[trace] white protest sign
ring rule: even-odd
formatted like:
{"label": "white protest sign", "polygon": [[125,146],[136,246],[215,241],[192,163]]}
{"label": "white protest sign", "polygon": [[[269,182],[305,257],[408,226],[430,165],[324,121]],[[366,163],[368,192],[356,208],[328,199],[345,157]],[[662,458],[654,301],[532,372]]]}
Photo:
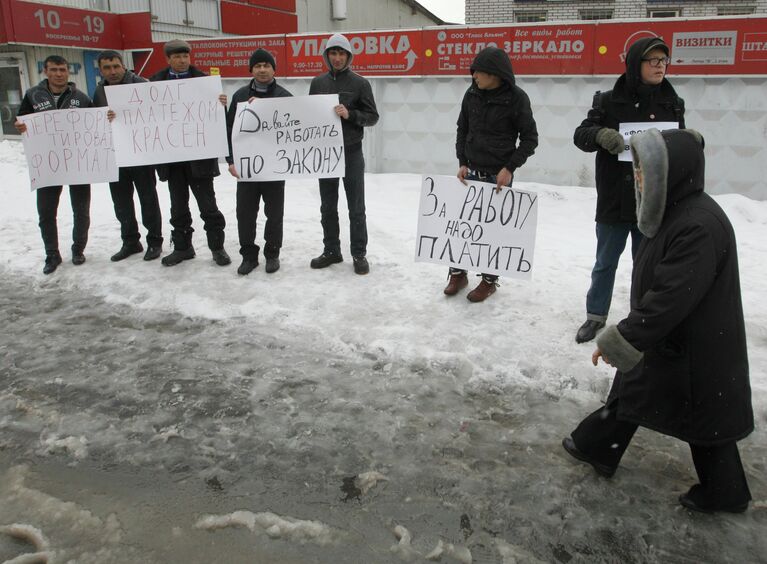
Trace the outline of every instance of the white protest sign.
{"label": "white protest sign", "polygon": [[220,157],[228,154],[228,146],[224,107],[218,99],[223,90],[220,76],[107,86],[105,90],[109,107],[117,114],[112,124],[116,157],[119,166],[130,166],[167,163]]}
{"label": "white protest sign", "polygon": [[238,104],[232,131],[232,148],[234,163],[242,181],[264,181],[288,178],[339,178],[345,175],[345,156],[341,120],[333,109],[338,103],[338,95],[314,95],[298,97],[260,98]]}
{"label": "white protest sign", "polygon": [[499,193],[495,193],[495,184],[468,180],[466,186],[453,176],[423,176],[419,210],[419,216],[415,255],[415,261],[437,263],[477,272],[530,279],[532,273],[537,221],[537,194],[505,186]]}
{"label": "white protest sign", "polygon": [[630,122],[619,124],[619,131],[624,139],[624,151],[618,154],[618,161],[632,162],[632,157],[629,142],[630,138],[634,135],[653,128],[663,131],[673,129],[678,129],[679,125],[678,122]]}
{"label": "white protest sign", "polygon": [[21,134],[28,166],[32,190],[48,186],[72,185],[116,181],[119,175],[112,143],[112,133],[106,116],[107,108],[81,108],[44,111],[17,117],[28,126],[26,132]]}

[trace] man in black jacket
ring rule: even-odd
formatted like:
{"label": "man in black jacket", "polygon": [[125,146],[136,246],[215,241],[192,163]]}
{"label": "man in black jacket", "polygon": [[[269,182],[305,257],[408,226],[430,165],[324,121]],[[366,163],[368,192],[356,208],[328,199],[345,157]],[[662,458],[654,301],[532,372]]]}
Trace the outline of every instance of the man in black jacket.
{"label": "man in black jacket", "polygon": [[[18,116],[50,110],[91,107],[92,101],[84,92],[77,90],[75,84],[69,81],[69,72],[67,59],[57,55],[51,55],[46,58],[43,65],[43,72],[47,78],[26,92],[19,109]],[[40,228],[46,254],[45,264],[43,270],[43,274],[52,274],[62,262],[58,244],[57,215],[58,206],[63,186],[40,187],[36,192]],[[89,184],[70,186],[70,196],[74,223],[73,227],[72,262],[76,265],[82,265],[85,261],[84,250],[87,243],[90,220],[89,210],[91,193]],[[26,124],[17,120],[15,126],[19,133],[26,132]]]}
{"label": "man in black jacket", "polygon": [[[239,181],[237,185],[236,204],[240,250],[243,259],[237,273],[245,276],[258,266],[259,246],[255,244],[256,226],[260,199],[263,198],[266,219],[264,234],[265,241],[264,254],[266,261],[265,269],[267,273],[274,273],[280,268],[279,255],[283,237],[284,193],[285,181],[249,182]],[[257,49],[250,57],[249,66],[253,79],[249,84],[237,90],[233,96],[227,114],[227,124],[229,144],[229,171],[232,176],[239,178],[233,159],[232,142],[232,130],[238,103],[248,101],[254,98],[290,97],[291,93],[279,85],[274,78],[276,63],[274,57],[266,49]]]}
{"label": "man in black jacket", "polygon": [[736,443],[751,433],[754,425],[735,233],[724,211],[704,191],[704,157],[702,136],[692,131],[650,129],[630,138],[636,179],[638,228],[644,236],[634,263],[631,292],[631,311],[625,319],[606,329],[599,337],[591,359],[595,366],[600,358],[617,369],[606,405],[585,418],[562,444],[572,457],[590,464],[601,476],[612,477],[638,425],[688,441],[699,482],[678,498],[682,505],[692,510],[704,512],[721,511],[738,513],[746,510],[751,496]]}
{"label": "man in black jacket", "polygon": [[[364,181],[364,159],[362,148],[364,128],[375,125],[379,118],[370,82],[350,69],[353,57],[351,44],[343,34],[334,34],[327,42],[323,58],[330,71],[314,78],[311,83],[309,94],[339,94],[339,103],[334,109],[341,118],[346,167],[343,179],[350,219],[350,247],[355,274],[368,274],[369,268],[366,253],[368,239],[366,223]],[[338,178],[319,179],[324,250],[321,255],[311,260],[310,266],[315,269],[324,268],[343,261],[340,246],[338,209]]]}
{"label": "man in black jacket", "polygon": [[626,72],[619,77],[611,91],[595,93],[593,105],[586,118],[574,132],[574,144],[585,152],[596,152],[596,179],[597,197],[596,220],[597,249],[586,306],[587,319],[577,331],[576,338],[577,343],[591,341],[605,324],[610,306],[618,263],[630,233],[632,238],[632,257],[636,254],[641,238],[636,222],[633,176],[630,162],[619,160],[618,155],[627,149],[622,135],[618,131],[621,123],[677,122],[679,128],[684,128],[684,102],[677,94],[665,76],[669,60],[669,48],[659,37],[639,39],[629,48],[626,59]]}
{"label": "man in black jacket", "polygon": [[[120,224],[121,230],[122,248],[110,258],[116,262],[143,251],[133,202],[134,185],[139,198],[143,223],[147,231],[146,240],[148,246],[143,260],[154,260],[160,256],[163,242],[162,231],[162,217],[156,189],[156,180],[154,167],[150,165],[144,166],[120,167],[118,181],[109,183],[116,217]],[[96,59],[103,79],[97,86],[93,98],[93,106],[104,107],[108,106],[105,87],[115,85],[147,82],[147,80],[126,69],[121,55],[117,51],[108,50],[100,52]]]}
{"label": "man in black jacket", "polygon": [[[171,235],[174,248],[173,252],[162,259],[162,265],[172,266],[196,256],[192,243],[192,218],[189,206],[189,194],[190,190],[196,199],[214,261],[220,266],[229,265],[232,261],[224,249],[225,219],[217,205],[212,179],[220,174],[217,158],[163,164],[156,167],[160,180],[168,182],[171,204],[171,224],[173,228]],[[165,43],[164,50],[169,66],[150,77],[150,81],[160,81],[202,77],[208,75],[191,65],[191,47],[187,42],[180,40],[173,40]],[[226,96],[222,94],[219,100],[226,106]]]}
{"label": "man in black jacket", "polygon": [[[516,85],[512,66],[508,56],[503,50],[495,47],[487,47],[477,54],[470,68],[472,83],[464,96],[457,124],[456,153],[459,163],[458,178],[465,184],[467,180],[479,180],[496,184],[496,190],[500,191],[502,187],[511,185],[514,171],[525,163],[538,145],[538,132],[527,94]],[[495,292],[497,285],[497,275],[483,274],[480,283],[466,297],[473,302],[481,302]],[[468,285],[467,271],[451,267],[444,293],[450,297]]]}

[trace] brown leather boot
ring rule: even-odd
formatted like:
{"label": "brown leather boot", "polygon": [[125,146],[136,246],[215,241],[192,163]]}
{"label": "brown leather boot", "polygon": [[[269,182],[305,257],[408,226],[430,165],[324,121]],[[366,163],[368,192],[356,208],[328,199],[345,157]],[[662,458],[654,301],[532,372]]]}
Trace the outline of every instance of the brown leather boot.
{"label": "brown leather boot", "polygon": [[444,289],[444,294],[450,296],[457,294],[461,289],[465,288],[468,284],[468,280],[467,273],[464,271],[461,272],[449,274],[449,280],[447,285]]}
{"label": "brown leather boot", "polygon": [[495,280],[488,280],[483,275],[482,279],[475,289],[474,289],[467,294],[467,299],[472,302],[482,302],[496,291],[497,283]]}

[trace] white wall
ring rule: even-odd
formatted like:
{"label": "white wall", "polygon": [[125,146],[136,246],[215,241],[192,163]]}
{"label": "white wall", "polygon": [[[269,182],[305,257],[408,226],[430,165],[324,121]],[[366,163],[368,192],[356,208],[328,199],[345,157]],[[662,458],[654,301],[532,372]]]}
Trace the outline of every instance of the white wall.
{"label": "white wall", "polygon": [[[739,193],[755,199],[767,200],[767,95],[767,78],[691,78],[670,76],[670,80],[686,103],[686,122],[688,127],[699,130],[706,139],[706,186],[709,194]],[[365,146],[367,171],[453,174],[457,169],[454,146],[456,121],[462,96],[469,84],[468,78],[370,78],[381,118],[376,127],[366,129]],[[516,179],[561,185],[594,186],[594,154],[583,153],[574,146],[572,140],[573,131],[585,117],[595,91],[611,89],[616,77],[518,77],[518,83],[530,96],[539,131],[540,143],[535,155],[516,173]],[[281,79],[277,78],[296,96],[308,93],[309,79]],[[225,88],[230,93],[246,82],[226,80]]]}

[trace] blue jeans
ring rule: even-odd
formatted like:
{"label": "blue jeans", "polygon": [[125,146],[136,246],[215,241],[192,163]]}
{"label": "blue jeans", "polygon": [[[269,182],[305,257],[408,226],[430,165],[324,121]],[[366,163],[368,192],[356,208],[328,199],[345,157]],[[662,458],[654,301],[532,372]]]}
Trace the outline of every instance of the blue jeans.
{"label": "blue jeans", "polygon": [[601,223],[596,223],[597,248],[596,253],[596,259],[591,276],[591,284],[587,296],[587,319],[604,322],[609,311],[613,292],[616,271],[620,257],[625,248],[627,239],[630,233],[632,240],[632,258],[635,257],[643,236],[635,223],[617,223],[613,224]]}
{"label": "blue jeans", "polygon": [[[345,156],[346,166],[343,181],[346,196],[350,226],[350,250],[353,257],[365,257],[368,238],[366,224],[365,193],[364,184],[364,171],[365,165],[363,153],[361,147],[357,150],[347,152]],[[324,254],[330,254],[341,256],[339,232],[338,201],[339,178],[334,178],[319,179],[319,184],[321,200],[321,220],[323,231]]]}

